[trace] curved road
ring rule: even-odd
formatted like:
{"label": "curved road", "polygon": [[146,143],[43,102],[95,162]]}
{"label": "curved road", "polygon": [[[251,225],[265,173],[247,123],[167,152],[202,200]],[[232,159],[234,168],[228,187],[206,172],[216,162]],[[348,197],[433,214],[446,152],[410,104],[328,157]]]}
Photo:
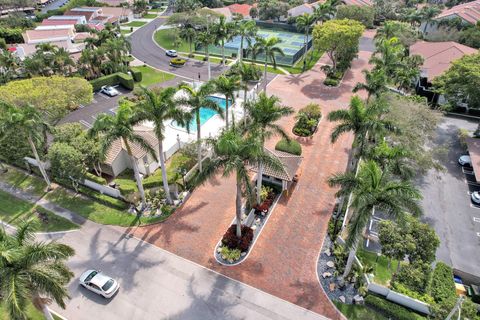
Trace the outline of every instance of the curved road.
{"label": "curved road", "polygon": [[[159,47],[154,41],[152,37],[156,29],[157,28],[165,23],[167,17],[159,17],[136,31],[130,36],[130,40],[132,47],[132,55],[138,59],[155,68],[166,71],[181,77],[191,79],[198,80],[198,75],[201,75],[200,80],[205,81],[208,73],[207,64],[204,62],[191,59],[182,67],[178,68],[172,67],[169,65],[170,57],[166,56],[165,50]],[[211,73],[212,77],[218,76],[228,68],[215,63],[211,63]]]}

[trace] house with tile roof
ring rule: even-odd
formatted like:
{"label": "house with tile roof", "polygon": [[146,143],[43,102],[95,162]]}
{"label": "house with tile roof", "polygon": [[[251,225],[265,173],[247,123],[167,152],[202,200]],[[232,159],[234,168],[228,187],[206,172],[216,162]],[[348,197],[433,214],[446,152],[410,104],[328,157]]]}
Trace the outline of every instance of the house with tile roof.
{"label": "house with tile roof", "polygon": [[326,0],[322,0],[312,3],[304,3],[298,6],[291,8],[287,11],[287,17],[296,17],[301,16],[305,14],[313,14],[315,8],[325,1]]}
{"label": "house with tile roof", "polygon": [[248,4],[241,4],[236,3],[225,7],[230,10],[230,11],[232,15],[239,14],[237,15],[242,15],[244,19],[251,19],[250,15],[250,11],[253,6]]}
{"label": "house with tile roof", "polygon": [[56,42],[63,41],[72,42],[75,36],[75,31],[70,28],[60,28],[62,29],[44,30],[26,30],[23,34],[24,42],[27,44],[35,44],[49,42]]}
{"label": "house with tile roof", "polygon": [[208,9],[224,16],[227,22],[233,21],[232,20],[233,16],[230,10],[226,7],[216,8],[211,8],[205,7],[202,9]]}
{"label": "house with tile roof", "polygon": [[433,103],[443,104],[445,101],[442,96],[435,93],[431,90],[432,80],[447,71],[450,67],[453,61],[460,59],[465,55],[475,54],[479,50],[452,41],[444,42],[431,42],[419,41],[409,47],[410,55],[420,55],[424,60],[424,61],[421,67],[421,74],[417,84],[417,93],[428,98]]}
{"label": "house with tile roof", "polygon": [[462,22],[467,25],[476,25],[479,20],[480,22],[480,0],[476,0],[474,1],[460,4],[448,9],[448,8],[444,10],[438,15],[434,18],[434,22],[428,23],[425,27],[425,22],[421,24],[420,30],[424,30],[425,34],[429,34],[438,30],[438,22],[443,20],[456,19],[461,19]]}
{"label": "house with tile roof", "polygon": [[341,0],[342,3],[346,5],[350,5],[365,6],[373,6],[373,1],[371,0]]}

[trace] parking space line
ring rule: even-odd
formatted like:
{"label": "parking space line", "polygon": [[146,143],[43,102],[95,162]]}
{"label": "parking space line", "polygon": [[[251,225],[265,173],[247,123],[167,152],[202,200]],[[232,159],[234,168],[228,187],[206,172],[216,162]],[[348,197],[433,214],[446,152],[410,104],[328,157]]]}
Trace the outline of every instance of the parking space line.
{"label": "parking space line", "polygon": [[84,120],[81,120],[78,122],[88,128],[91,128],[92,126],[92,125]]}
{"label": "parking space line", "polygon": [[477,217],[473,217],[473,221],[476,222],[480,223],[480,218]]}
{"label": "parking space line", "polygon": [[480,237],[480,232],[477,232],[477,236]]}

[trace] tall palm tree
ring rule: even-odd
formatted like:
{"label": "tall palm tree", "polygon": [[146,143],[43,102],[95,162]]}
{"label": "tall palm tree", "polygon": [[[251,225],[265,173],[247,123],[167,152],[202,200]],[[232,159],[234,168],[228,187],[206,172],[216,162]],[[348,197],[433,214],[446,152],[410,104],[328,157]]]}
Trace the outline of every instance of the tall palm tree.
{"label": "tall palm tree", "polygon": [[351,98],[349,110],[336,110],[329,113],[328,118],[329,121],[339,121],[339,123],[331,134],[331,142],[334,143],[343,134],[347,132],[353,132],[355,136],[354,144],[356,145],[359,150],[360,157],[364,154],[367,140],[367,134],[374,137],[379,135],[386,131],[394,131],[395,129],[392,123],[386,120],[382,119],[382,115],[387,112],[386,106],[381,102],[377,102],[366,105],[364,103],[357,95]]}
{"label": "tall palm tree", "polygon": [[146,151],[156,159],[157,159],[155,152],[145,139],[134,130],[133,126],[138,120],[131,106],[125,103],[121,103],[115,115],[106,114],[102,114],[98,116],[89,132],[89,135],[94,137],[101,136],[101,148],[102,154],[106,154],[115,141],[120,140],[125,147],[127,153],[131,161],[135,178],[142,202],[141,210],[145,209],[146,203],[145,194],[142,183],[137,161],[133,154],[131,144],[133,143],[137,145],[142,149]]}
{"label": "tall palm tree", "polygon": [[411,153],[403,147],[399,145],[391,146],[384,139],[380,143],[368,149],[365,155],[365,159],[376,161],[383,170],[388,170],[389,172],[403,180],[407,180],[412,179],[415,175],[415,169],[411,161]]}
{"label": "tall palm tree", "polygon": [[155,91],[142,86],[139,95],[139,101],[134,109],[134,120],[137,124],[146,120],[153,122],[154,131],[159,143],[158,148],[160,164],[162,175],[163,188],[166,194],[168,205],[173,203],[170,193],[164,155],[163,143],[165,136],[165,123],[170,120],[174,120],[180,125],[188,127],[188,115],[179,108],[178,108],[174,98],[176,91],[173,87]]}
{"label": "tall palm tree", "polygon": [[[228,76],[228,77],[224,75],[220,75],[220,76],[212,81],[212,82],[215,87],[215,91],[224,95],[225,95],[226,103],[225,112],[226,128],[228,131],[229,125],[229,101],[232,101],[232,107],[235,100],[235,92],[241,88],[240,81],[240,77],[236,75]],[[232,109],[232,122],[233,126],[235,121],[234,117],[233,108]]]}
{"label": "tall palm tree", "polygon": [[375,65],[375,69],[383,69],[386,75],[389,79],[394,76],[395,72],[398,68],[402,67],[402,60],[405,55],[405,51],[403,46],[396,37],[388,39],[379,39],[376,43],[376,49],[369,62]]}
{"label": "tall palm tree", "polygon": [[319,4],[316,6],[314,8],[313,14],[315,18],[315,22],[320,22],[320,25],[321,24],[326,21],[331,19],[334,15],[336,6],[338,1],[326,1],[326,2]]}
{"label": "tall palm tree", "polygon": [[276,54],[283,56],[285,55],[282,49],[277,46],[281,41],[281,39],[274,37],[270,37],[268,38],[258,38],[259,48],[260,46],[260,52],[264,54],[265,58],[264,65],[264,90],[266,93],[267,85],[267,77],[268,59],[273,63],[274,68],[276,68]]}
{"label": "tall palm tree", "polygon": [[246,127],[247,116],[247,112],[246,107],[248,100],[247,102],[247,97],[248,85],[250,81],[254,81],[258,80],[261,76],[261,71],[259,70],[252,64],[239,63],[237,66],[238,68],[238,75],[240,76],[241,82],[241,86],[244,91],[244,99],[243,103],[244,113],[244,124]]}
{"label": "tall palm tree", "polygon": [[420,11],[421,21],[425,24],[423,29],[423,33],[425,33],[428,26],[429,25],[433,22],[434,22],[434,18],[441,12],[441,9],[437,6],[430,5],[423,7]]}
{"label": "tall palm tree", "polygon": [[358,240],[374,210],[378,209],[390,216],[394,218],[401,216],[404,212],[408,212],[417,215],[421,214],[422,210],[418,202],[421,198],[421,193],[408,182],[393,179],[388,171],[384,170],[374,161],[368,161],[361,164],[357,175],[352,172],[337,174],[329,178],[328,182],[331,187],[341,187],[336,196],[341,197],[352,195],[351,206],[353,212],[348,225],[348,235],[346,239],[346,247],[350,250],[347,262],[343,276],[347,276],[350,272],[354,259],[356,253]]}
{"label": "tall palm tree", "polygon": [[179,86],[179,90],[181,90],[185,93],[184,96],[176,100],[176,104],[190,107],[190,112],[194,115],[195,119],[197,134],[197,158],[198,168],[201,173],[203,170],[202,163],[201,132],[201,120],[200,115],[201,109],[209,109],[215,111],[223,119],[224,116],[222,108],[208,97],[215,91],[215,88],[211,82],[208,82],[195,89],[188,85],[184,84]]}
{"label": "tall palm tree", "polygon": [[102,72],[102,65],[104,61],[104,52],[102,48],[97,49],[84,49],[78,62],[78,68],[81,73],[88,79],[93,79],[101,76]]}
{"label": "tall palm tree", "polygon": [[0,84],[6,83],[16,77],[19,72],[20,60],[17,55],[12,54],[12,52],[5,50],[0,50]]}
{"label": "tall palm tree", "polygon": [[252,189],[248,172],[250,166],[255,165],[260,161],[275,169],[281,167],[279,160],[273,157],[262,148],[257,137],[249,135],[245,136],[233,128],[223,133],[217,140],[208,140],[213,147],[213,158],[198,177],[198,182],[202,183],[220,171],[225,178],[235,173],[236,179],[236,234],[239,239],[242,235],[241,230],[242,208],[242,192],[244,189],[250,199],[252,195]]}
{"label": "tall palm tree", "polygon": [[181,28],[180,33],[180,37],[189,43],[189,57],[192,56],[192,44],[195,42],[197,34],[196,30],[192,27],[184,27],[186,28]]}
{"label": "tall palm tree", "polygon": [[355,93],[361,90],[367,91],[367,104],[368,104],[372,95],[377,96],[386,91],[387,87],[386,88],[387,78],[383,69],[379,69],[371,71],[367,70],[363,70],[365,77],[365,83],[357,83],[353,89],[354,94]]}
{"label": "tall palm tree", "polygon": [[309,34],[311,26],[315,23],[316,19],[314,15],[305,13],[305,14],[301,15],[296,18],[296,25],[298,29],[303,30],[304,30],[305,34],[304,59],[304,61],[306,61],[307,55],[309,38]]}
{"label": "tall palm tree", "polygon": [[72,73],[72,69],[75,65],[74,61],[71,57],[69,52],[64,48],[59,48],[54,51],[53,58],[53,71],[57,74],[59,74],[65,76],[69,75]]}
{"label": "tall palm tree", "polygon": [[55,241],[43,242],[35,242],[35,224],[31,221],[21,223],[15,234],[9,234],[4,229],[0,229],[0,279],[2,279],[2,286],[0,286],[0,295],[10,319],[28,319],[26,309],[29,300],[43,312],[46,319],[54,320],[47,306],[53,299],[60,307],[65,308],[65,300],[69,297],[67,285],[74,275],[66,264],[66,260],[74,255],[74,250],[68,246]]}
{"label": "tall palm tree", "polygon": [[121,38],[108,39],[102,46],[105,51],[106,55],[108,59],[108,66],[105,68],[109,69],[110,73],[121,72],[127,72],[127,63],[126,57],[129,53],[131,49],[131,43],[122,36]]}
{"label": "tall palm tree", "polygon": [[25,132],[27,139],[40,171],[47,185],[47,189],[51,190],[51,182],[45,169],[44,164],[41,160],[37,150],[37,144],[46,144],[44,132],[52,130],[50,126],[47,122],[43,120],[42,116],[38,110],[32,106],[28,105],[18,107],[4,102],[0,102],[0,138],[4,135],[16,134],[14,133],[20,131]]}
{"label": "tall palm tree", "polygon": [[[280,105],[280,98],[273,96],[268,97],[265,93],[260,93],[258,99],[248,105],[248,112],[252,122],[250,129],[252,134],[256,135],[259,138],[262,149],[267,139],[274,135],[279,135],[288,140],[290,139],[287,134],[277,123],[277,121],[286,116],[290,115],[294,112],[293,109],[287,106]],[[261,194],[263,168],[263,164],[260,160],[258,164],[257,183],[257,203],[261,202],[260,196]]]}
{"label": "tall palm tree", "polygon": [[202,31],[204,32],[200,32],[197,36],[197,41],[204,47],[207,64],[208,72],[208,80],[212,79],[211,78],[211,66],[209,56],[209,46],[213,44],[214,44],[215,38],[207,31]]}
{"label": "tall palm tree", "polygon": [[247,38],[247,47],[245,50],[245,56],[247,57],[251,56],[250,57],[252,61],[252,65],[256,63],[256,59],[261,50],[261,47],[260,49],[258,38],[262,38],[258,36],[254,38]]}
{"label": "tall palm tree", "polygon": [[226,61],[225,56],[225,41],[229,40],[233,33],[233,26],[232,24],[227,22],[225,16],[221,15],[218,20],[213,26],[213,33],[215,38],[215,42],[220,44],[221,48],[222,55],[222,59],[221,64],[225,64]]}
{"label": "tall palm tree", "polygon": [[236,30],[235,34],[240,37],[240,44],[238,58],[239,62],[242,62],[243,58],[243,53],[244,41],[255,37],[257,33],[257,29],[255,21],[251,20],[241,20],[236,26]]}

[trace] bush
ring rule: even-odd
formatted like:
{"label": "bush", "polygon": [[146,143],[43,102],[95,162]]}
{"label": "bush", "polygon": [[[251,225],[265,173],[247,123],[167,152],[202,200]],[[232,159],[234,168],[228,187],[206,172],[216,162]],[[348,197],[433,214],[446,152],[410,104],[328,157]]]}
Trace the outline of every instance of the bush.
{"label": "bush", "polygon": [[130,71],[135,82],[141,82],[143,78],[142,72],[138,70],[133,70],[134,69],[130,70]]}
{"label": "bush", "polygon": [[227,246],[223,246],[220,253],[223,259],[228,261],[232,261],[232,262],[237,260],[240,259],[241,255],[241,251],[238,249],[231,249],[228,247]]}
{"label": "bush", "polygon": [[311,103],[306,106],[300,109],[299,112],[306,114],[309,118],[319,120],[321,117],[322,116],[320,107],[319,105],[314,103]]}
{"label": "bush", "polygon": [[101,89],[101,87],[106,85],[108,86],[112,86],[120,84],[127,89],[132,90],[134,89],[134,81],[132,76],[124,73],[116,73],[109,75],[105,76],[89,81],[92,86],[94,91],[97,91]]}
{"label": "bush", "polygon": [[368,6],[346,5],[339,5],[337,9],[336,19],[348,19],[355,20],[361,23],[368,28],[373,28],[374,16],[374,11],[373,7]]}
{"label": "bush", "polygon": [[238,249],[242,252],[247,252],[253,239],[253,229],[247,226],[242,225],[242,237],[239,239],[236,235],[236,224],[232,224],[224,235],[222,239],[222,244],[227,247],[231,249]]}
{"label": "bush", "polygon": [[119,185],[118,188],[123,196],[127,196],[132,194],[136,192],[137,191],[135,186],[131,185]]}
{"label": "bush", "polygon": [[398,274],[396,275],[394,283],[398,282],[402,284],[407,288],[411,290],[422,294],[426,293],[426,289],[428,285],[429,281],[429,277],[431,273],[431,268],[429,264],[425,263],[417,262],[418,263],[407,264],[403,266]]}
{"label": "bush", "polygon": [[435,302],[431,296],[427,294],[422,294],[411,290],[406,287],[403,284],[396,282],[392,284],[392,289],[397,292],[426,303],[432,306]]}
{"label": "bush", "polygon": [[107,184],[107,180],[102,177],[100,177],[96,175],[92,174],[88,172],[87,172],[85,176],[85,178],[98,184],[105,185]]}
{"label": "bush", "polygon": [[300,156],[302,154],[302,150],[301,146],[297,141],[293,140],[287,141],[286,139],[282,139],[275,145],[275,150],[281,151]]}
{"label": "bush", "polygon": [[120,84],[124,87],[129,90],[133,90],[134,88],[134,81],[132,76],[128,74],[122,73],[117,73],[117,76]]}
{"label": "bush", "polygon": [[430,287],[430,293],[434,300],[438,302],[445,300],[453,296],[454,297],[456,292],[455,289],[455,284],[453,278],[453,271],[451,267],[442,262],[437,262],[437,263],[433,272],[432,279]]}
{"label": "bush", "polygon": [[0,27],[0,38],[4,39],[6,43],[10,44],[17,43],[22,43],[24,42],[22,34],[22,29],[20,28],[12,28]]}
{"label": "bush", "polygon": [[186,60],[184,59],[178,58],[174,58],[170,60],[170,64],[176,66],[183,66],[186,62]]}
{"label": "bush", "polygon": [[327,77],[324,81],[324,85],[329,86],[338,86],[340,82],[339,80]]}
{"label": "bush", "polygon": [[371,295],[368,295],[365,299],[365,303],[370,307],[392,319],[399,320],[404,320],[423,319],[419,315],[401,306],[391,302],[379,297]]}

